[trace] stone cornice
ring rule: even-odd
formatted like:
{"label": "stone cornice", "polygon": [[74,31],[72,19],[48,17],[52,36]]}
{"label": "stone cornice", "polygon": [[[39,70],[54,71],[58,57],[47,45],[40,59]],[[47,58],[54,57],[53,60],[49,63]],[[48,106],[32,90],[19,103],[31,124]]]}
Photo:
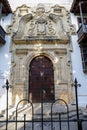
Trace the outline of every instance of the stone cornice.
{"label": "stone cornice", "polygon": [[19,39],[21,40],[17,39],[13,39],[13,42],[16,44],[21,44],[19,45],[24,44],[35,44],[39,43],[44,44],[54,44],[52,43],[56,44],[54,43],[59,44],[66,44],[70,41],[67,39],[59,39],[54,37],[52,38],[46,38],[48,37],[44,38],[37,38],[33,37],[35,38],[25,39]]}

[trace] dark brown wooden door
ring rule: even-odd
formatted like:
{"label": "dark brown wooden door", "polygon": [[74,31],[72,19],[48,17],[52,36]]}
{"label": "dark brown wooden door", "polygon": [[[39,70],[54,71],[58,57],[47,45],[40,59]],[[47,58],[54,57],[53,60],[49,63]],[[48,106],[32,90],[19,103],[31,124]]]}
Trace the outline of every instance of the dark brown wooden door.
{"label": "dark brown wooden door", "polygon": [[50,102],[54,100],[54,76],[53,65],[50,59],[44,56],[39,56],[35,58],[31,61],[30,67],[29,78],[29,97],[31,98],[32,102],[42,102],[40,101],[46,102]]}

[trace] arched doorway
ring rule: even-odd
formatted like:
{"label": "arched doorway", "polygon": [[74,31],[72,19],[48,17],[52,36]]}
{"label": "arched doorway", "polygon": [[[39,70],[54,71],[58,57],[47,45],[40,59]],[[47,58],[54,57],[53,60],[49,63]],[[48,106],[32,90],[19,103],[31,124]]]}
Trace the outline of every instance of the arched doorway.
{"label": "arched doorway", "polygon": [[29,77],[29,98],[33,101],[31,102],[35,102],[37,103],[42,101],[45,102],[51,102],[55,99],[54,88],[54,76],[53,65],[51,61],[48,57],[41,55],[42,56],[38,56],[33,59],[30,64]]}

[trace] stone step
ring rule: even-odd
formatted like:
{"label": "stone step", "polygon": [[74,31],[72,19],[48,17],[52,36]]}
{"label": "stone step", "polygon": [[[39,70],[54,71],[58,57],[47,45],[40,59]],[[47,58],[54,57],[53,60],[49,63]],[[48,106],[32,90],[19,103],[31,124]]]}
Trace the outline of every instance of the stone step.
{"label": "stone step", "polygon": [[[51,104],[49,103],[39,104],[41,103],[34,103],[33,106],[34,113],[33,116],[34,119],[41,119],[42,117],[42,111],[43,113],[43,118],[46,119],[50,119],[51,117]],[[26,119],[28,120],[32,120],[32,108],[30,104],[28,104],[19,108],[18,109],[17,111],[18,119],[22,119],[23,120],[24,118],[25,113],[26,115]],[[67,114],[66,107],[62,106],[58,104],[53,108],[53,118],[59,118],[59,113],[62,113],[61,116],[62,119],[66,119],[67,118]],[[9,119],[11,119],[15,120],[16,118],[16,109],[15,107],[11,107],[10,109],[9,107],[8,114]],[[76,116],[76,110],[75,106],[69,105],[69,118],[75,118]],[[82,117],[83,114],[81,109],[79,109],[79,115],[81,115]],[[2,116],[4,116],[5,119],[6,117],[6,110]],[[41,108],[42,106],[43,108],[43,109]]]}
{"label": "stone step", "polygon": [[[32,110],[30,104],[28,104],[18,109],[18,120],[24,120],[24,114],[26,114],[26,120],[30,120],[30,121],[32,120],[32,116],[31,114]],[[58,105],[54,108],[53,115],[54,119],[52,120],[56,121],[54,120],[59,120],[58,114],[59,116],[58,112],[63,112],[63,116],[61,116],[61,119],[65,120],[68,118],[66,117],[67,115],[68,114],[64,113],[66,109],[65,107],[63,108],[62,106],[58,106]],[[44,123],[46,121],[51,121],[51,105],[49,104],[43,104],[43,119]],[[41,122],[42,120],[42,116],[41,111],[42,113],[41,104],[33,104],[34,110],[34,121],[38,121]],[[76,120],[76,110],[75,106],[71,106],[70,104],[69,109],[69,118],[72,119],[73,117],[73,119],[75,118]],[[16,120],[16,109],[12,107],[12,108],[9,109],[9,121],[10,119],[12,120]],[[84,112],[83,108],[80,109],[79,107],[79,115],[82,116],[83,112],[82,114],[82,109]],[[5,123],[1,123],[0,128],[5,128],[5,126],[6,128]],[[14,130],[15,130],[15,123],[11,123],[14,124]],[[22,125],[25,123],[19,123]],[[9,123],[9,126],[11,129],[12,125],[11,127]]]}
{"label": "stone step", "polygon": [[[33,118],[36,119],[41,119],[42,117],[42,110],[43,112],[43,117],[44,119],[49,118],[50,120],[51,116],[51,105],[49,104],[43,104],[43,109],[41,108],[41,104],[36,104],[32,105],[34,106],[34,117]],[[28,104],[23,107],[19,109],[18,108],[17,116],[18,114],[18,119],[22,119],[23,121],[25,113],[26,115],[26,119],[31,120],[32,118],[32,108],[31,108],[30,104]],[[67,118],[67,113],[66,108],[62,109],[60,108],[62,107],[57,106],[59,107],[56,106],[54,110],[53,108],[53,118],[59,118],[59,113],[63,113],[61,114],[61,118]],[[76,116],[76,111],[75,107],[69,106],[69,118],[75,118]],[[9,118],[12,119],[16,119],[16,111],[13,111],[12,114],[9,115]],[[79,108],[79,114],[82,115],[82,112]]]}

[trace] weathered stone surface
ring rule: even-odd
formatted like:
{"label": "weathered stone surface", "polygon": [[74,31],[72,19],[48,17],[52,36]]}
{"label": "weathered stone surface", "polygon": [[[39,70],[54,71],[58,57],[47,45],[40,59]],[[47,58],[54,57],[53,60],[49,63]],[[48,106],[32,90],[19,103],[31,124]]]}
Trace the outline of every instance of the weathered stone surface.
{"label": "weathered stone surface", "polygon": [[16,99],[20,100],[23,98],[28,98],[29,92],[29,66],[33,58],[38,57],[36,56],[42,55],[47,56],[52,61],[54,69],[54,79],[55,95],[55,99],[60,98],[65,99],[68,103],[72,103],[73,101],[74,96],[73,89],[71,86],[72,80],[72,73],[71,56],[71,52],[72,48],[70,40],[70,35],[76,32],[73,26],[70,21],[69,13],[65,8],[58,5],[53,6],[49,6],[48,8],[41,4],[38,5],[38,6],[34,8],[28,7],[25,5],[18,7],[16,11],[14,12],[12,25],[8,27],[8,30],[11,35],[12,39],[10,50],[12,55],[11,64],[11,74],[10,72],[11,78],[11,83],[13,86],[12,90],[13,96],[13,104],[16,104]]}

